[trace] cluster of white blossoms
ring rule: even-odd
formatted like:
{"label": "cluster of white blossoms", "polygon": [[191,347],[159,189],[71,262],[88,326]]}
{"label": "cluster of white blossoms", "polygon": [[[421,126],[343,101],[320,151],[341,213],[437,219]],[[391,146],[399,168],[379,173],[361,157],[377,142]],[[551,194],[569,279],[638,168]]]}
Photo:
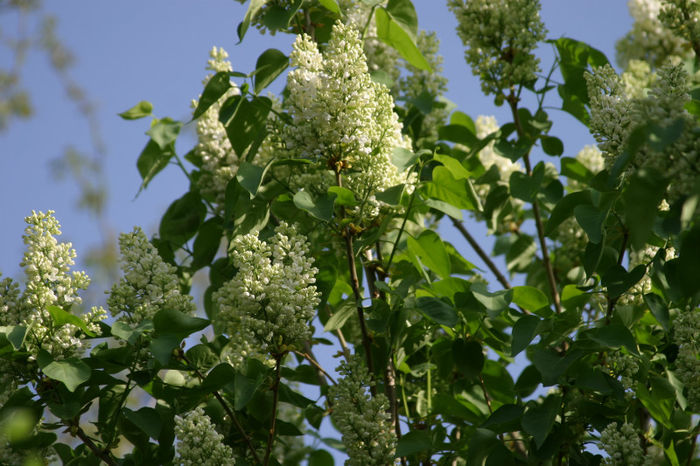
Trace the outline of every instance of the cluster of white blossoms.
{"label": "cluster of white blossoms", "polygon": [[313,317],[319,301],[319,294],[314,283],[317,270],[313,265],[313,258],[308,255],[309,247],[306,238],[283,221],[275,230],[275,234],[267,241],[261,241],[255,233],[235,237],[230,246],[230,257],[237,272],[234,278],[227,282],[214,294],[213,299],[218,308],[214,321],[216,327],[231,337],[226,359],[235,367],[239,367],[245,358],[254,357],[268,363],[271,351],[281,350],[282,346],[293,347],[311,336],[309,322]]}
{"label": "cluster of white blossoms", "polygon": [[611,466],[650,466],[653,462],[654,458],[651,456],[646,456],[640,444],[640,438],[635,428],[630,423],[624,423],[618,428],[617,422],[613,422],[606,427],[601,433],[600,442],[600,447],[610,456],[603,460],[603,464]]}
{"label": "cluster of white blossoms", "polygon": [[[197,186],[205,197],[211,197],[217,205],[223,205],[226,187],[228,183],[234,176],[239,163],[238,157],[231,145],[224,126],[219,120],[219,110],[228,97],[240,94],[239,88],[234,85],[213,104],[197,119],[196,130],[198,141],[193,153],[202,160],[201,175],[197,182]],[[228,53],[222,48],[212,47],[206,69],[215,73],[227,71],[232,71],[232,65],[228,59]],[[209,74],[202,83],[206,85],[214,74]],[[195,109],[198,101],[193,101],[193,106]]]}
{"label": "cluster of white blossoms", "polygon": [[291,62],[295,69],[288,74],[287,81],[289,113],[293,119],[284,136],[287,147],[295,156],[312,159],[317,170],[324,170],[327,174],[320,186],[300,186],[311,191],[324,191],[335,179],[330,170],[342,170],[343,186],[353,191],[359,199],[367,199],[372,202],[375,194],[407,181],[391,162],[392,150],[397,147],[410,148],[410,143],[401,133],[401,125],[393,110],[394,102],[387,88],[371,79],[359,34],[353,27],[336,23],[325,51],[321,55],[315,42],[307,35],[298,36],[293,47]]}
{"label": "cluster of white blossoms", "polygon": [[692,412],[696,412],[700,411],[700,313],[699,309],[686,309],[685,311],[681,311],[674,323],[674,342],[679,346],[679,351],[676,363],[677,368],[675,372],[679,379],[685,385],[687,401]]}
{"label": "cluster of white blossoms", "polygon": [[[617,300],[617,305],[644,305],[644,295],[652,291],[652,281],[649,274],[645,274],[641,280],[634,285]],[[656,246],[647,245],[644,249],[638,250],[632,250],[629,255],[629,270],[641,265],[649,265],[658,252],[660,248]],[[676,250],[672,247],[665,248],[663,259],[667,261],[672,259],[677,256]]]}
{"label": "cluster of white blossoms", "polygon": [[[26,288],[20,296],[19,286],[7,278],[0,282],[0,325],[21,325],[26,327],[25,347],[32,357],[36,357],[40,349],[47,350],[56,360],[81,354],[85,348],[81,338],[85,336],[83,331],[73,324],[54,325],[48,306],[56,306],[70,312],[74,305],[80,305],[82,301],[78,293],[88,287],[90,280],[86,273],[81,271],[71,271],[76,254],[70,243],[59,243],[55,237],[61,234],[60,225],[50,210],[46,213],[33,211],[31,216],[24,218],[27,225],[23,238],[26,249],[20,265],[24,268],[26,280]],[[80,316],[89,331],[100,334],[98,322],[106,317],[104,309],[95,306],[90,313]]]}
{"label": "cluster of white blossoms", "polygon": [[659,16],[660,21],[667,27],[681,37],[690,43],[689,47],[696,48],[700,40],[700,4],[695,0],[663,0],[661,12]]}
{"label": "cluster of white blossoms", "polygon": [[373,382],[367,369],[359,357],[354,355],[347,363],[343,361],[337,371],[343,376],[335,386],[329,387],[329,395],[333,401],[332,419],[342,435],[342,440],[349,458],[344,464],[348,466],[384,466],[396,463],[394,459],[397,440],[387,409],[389,405],[388,400],[382,393],[372,397],[368,391]]}
{"label": "cluster of white blossoms", "polygon": [[201,408],[197,407],[183,416],[175,416],[175,434],[177,438],[175,464],[179,466],[232,466],[236,463],[231,448],[223,443],[223,435],[217,432],[215,426]]}
{"label": "cluster of white blossoms", "polygon": [[175,267],[165,262],[159,255],[156,249],[139,227],[135,227],[132,233],[121,234],[119,239],[123,276],[112,288],[107,302],[111,315],[133,325],[137,325],[145,319],[152,319],[157,312],[164,309],[176,310],[186,314],[193,314],[195,307],[192,297],[181,293]]}
{"label": "cluster of white blossoms", "polygon": [[533,53],[538,43],[545,38],[546,31],[539,14],[540,6],[539,0],[448,0],[448,6],[456,16],[458,23],[457,32],[466,47],[466,59],[474,74],[480,77],[483,93],[499,95],[513,85],[533,80],[539,70],[539,60]]}
{"label": "cluster of white blossoms", "polygon": [[659,70],[655,79],[649,74],[649,87],[646,91],[635,90],[630,83],[643,83],[642,72],[639,79],[625,81],[607,64],[586,75],[591,108],[590,130],[598,142],[606,160],[606,166],[612,166],[619,155],[623,152],[634,129],[643,125],[652,124],[662,128],[667,128],[673,125],[682,125],[681,135],[661,152],[647,146],[642,147],[631,161],[629,170],[645,168],[656,173],[661,173],[675,181],[668,187],[667,200],[672,201],[689,192],[694,186],[699,163],[700,141],[694,134],[698,126],[694,116],[688,113],[684,106],[690,100],[688,76],[682,65],[666,65]]}
{"label": "cluster of white blossoms", "polygon": [[690,50],[683,39],[677,36],[661,21],[660,16],[665,2],[661,0],[628,0],[630,14],[634,20],[632,28],[616,45],[618,62],[624,67],[632,60],[644,60],[656,66],[660,66],[670,58],[686,58]]}

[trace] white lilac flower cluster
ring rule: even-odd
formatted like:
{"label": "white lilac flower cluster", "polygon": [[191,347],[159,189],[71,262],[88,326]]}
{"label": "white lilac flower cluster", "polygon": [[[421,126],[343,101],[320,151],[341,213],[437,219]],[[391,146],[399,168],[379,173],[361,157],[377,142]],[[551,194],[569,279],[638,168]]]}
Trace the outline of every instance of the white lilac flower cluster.
{"label": "white lilac flower cluster", "polygon": [[298,156],[316,161],[315,168],[328,176],[313,180],[317,185],[300,185],[305,189],[314,191],[327,189],[334,179],[331,170],[342,169],[344,186],[352,190],[359,199],[366,199],[375,204],[374,195],[407,180],[391,162],[392,150],[397,147],[410,148],[410,143],[401,135],[401,125],[393,110],[394,104],[387,88],[371,79],[359,34],[353,27],[336,22],[324,54],[320,53],[315,42],[307,35],[297,36],[290,61],[295,68],[288,75],[287,81],[289,112],[293,120],[284,137],[288,149]]}
{"label": "white lilac flower cluster", "polygon": [[[194,149],[194,155],[202,160],[201,175],[197,182],[198,187],[204,196],[212,198],[217,205],[223,205],[226,187],[228,183],[234,176],[239,163],[238,157],[231,145],[224,126],[219,120],[219,112],[226,99],[234,95],[238,95],[241,91],[234,84],[219,100],[210,106],[208,110],[197,119],[196,130],[198,141]],[[228,53],[222,48],[212,47],[206,69],[215,72],[232,71],[232,66],[228,59]],[[202,83],[206,85],[214,74],[209,74]],[[193,101],[193,107],[196,109],[197,101]]]}
{"label": "white lilac flower cluster", "polygon": [[697,124],[694,116],[689,114],[683,106],[690,99],[688,77],[682,65],[666,65],[659,70],[655,79],[650,76],[651,85],[646,92],[628,88],[631,82],[640,83],[640,79],[624,81],[608,64],[586,74],[591,108],[590,130],[598,142],[606,160],[606,166],[612,166],[617,158],[624,150],[633,130],[642,125],[651,124],[664,128],[681,123],[683,127],[679,137],[661,152],[645,145],[632,159],[628,171],[645,168],[656,173],[662,173],[675,181],[668,187],[667,200],[673,201],[691,190],[697,178],[694,174],[699,163],[700,141],[695,135]]}
{"label": "white lilac flower cluster", "polygon": [[107,302],[111,315],[131,325],[137,325],[145,319],[152,319],[157,312],[164,309],[170,309],[179,311],[185,314],[193,314],[195,307],[192,297],[181,293],[175,267],[165,262],[159,255],[157,250],[149,241],[145,234],[139,227],[135,227],[132,233],[121,234],[119,239],[123,276],[112,288]]}
{"label": "white lilac flower cluster", "polygon": [[700,412],[700,311],[697,309],[687,309],[679,314],[674,323],[674,342],[679,346],[679,351],[676,363],[677,368],[675,372],[679,379],[685,385],[687,401],[692,412]]}
{"label": "white lilac flower cluster", "polygon": [[[617,305],[644,305],[644,295],[652,291],[652,281],[649,275],[645,274],[641,280],[634,285],[617,300]],[[629,268],[630,270],[640,265],[648,265],[654,258],[660,249],[659,247],[647,245],[644,249],[631,251],[629,257]],[[676,250],[672,247],[668,247],[664,251],[663,259],[667,261],[672,259],[677,256]]]}
{"label": "white lilac flower cluster", "polygon": [[293,347],[311,336],[310,321],[319,302],[319,294],[314,284],[317,270],[313,265],[313,258],[308,255],[309,248],[306,238],[283,221],[275,230],[275,234],[267,241],[260,240],[254,232],[234,238],[230,247],[230,257],[237,272],[234,278],[225,284],[214,294],[213,301],[219,306],[214,322],[216,327],[231,337],[227,358],[234,367],[238,367],[246,358],[253,357],[268,362],[270,352],[280,350],[282,346]]}
{"label": "white lilac flower cluster", "polygon": [[368,391],[373,382],[367,369],[359,357],[354,355],[347,363],[343,362],[337,370],[343,376],[335,386],[329,387],[329,395],[333,401],[332,419],[342,435],[342,440],[349,458],[344,464],[348,466],[383,466],[394,464],[395,449],[397,441],[387,410],[389,403],[387,398],[382,393],[372,397]]}
{"label": "white lilac flower cluster", "polygon": [[682,38],[677,36],[664,24],[660,18],[664,2],[660,0],[628,0],[630,14],[634,20],[632,28],[616,45],[618,63],[626,68],[631,60],[643,60],[656,66],[660,66],[671,58],[679,59],[689,57],[689,50]]}
{"label": "white lilac flower cluster", "polygon": [[458,23],[457,31],[466,48],[466,59],[474,74],[480,77],[483,93],[500,95],[512,86],[533,80],[539,70],[539,60],[533,53],[538,43],[545,38],[546,31],[539,14],[540,6],[539,0],[448,0],[448,6],[456,16]]}
{"label": "white lilac flower cluster", "polygon": [[197,407],[183,416],[175,416],[175,434],[177,438],[175,464],[179,466],[233,466],[235,462],[232,450],[229,446],[223,443],[223,435],[217,432],[215,426],[201,408]]}
{"label": "white lilac flower cluster", "polygon": [[[20,265],[24,268],[26,279],[26,288],[20,296],[19,286],[7,278],[0,282],[0,325],[21,325],[28,328],[24,346],[32,357],[36,357],[40,349],[46,350],[57,360],[81,354],[85,348],[81,338],[85,336],[83,331],[73,324],[54,325],[48,306],[56,306],[69,312],[74,305],[80,305],[82,301],[78,292],[87,288],[91,280],[83,271],[69,271],[77,254],[70,243],[59,243],[55,237],[61,234],[60,225],[50,210],[46,213],[33,211],[31,216],[24,218],[27,225],[23,238],[26,249]],[[94,306],[91,312],[80,316],[89,331],[100,334],[98,322],[106,317],[104,309]]]}

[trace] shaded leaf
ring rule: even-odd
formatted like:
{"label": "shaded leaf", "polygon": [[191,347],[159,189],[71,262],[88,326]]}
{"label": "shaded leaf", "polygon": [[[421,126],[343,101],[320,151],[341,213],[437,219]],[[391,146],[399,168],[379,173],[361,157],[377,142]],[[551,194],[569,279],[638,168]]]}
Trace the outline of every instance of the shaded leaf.
{"label": "shaded leaf", "polygon": [[[289,58],[277,49],[271,48],[263,52],[258,58],[256,64],[256,69],[254,77],[254,92],[258,94],[276,79],[289,65]],[[334,0],[326,0],[326,1],[334,3]]]}

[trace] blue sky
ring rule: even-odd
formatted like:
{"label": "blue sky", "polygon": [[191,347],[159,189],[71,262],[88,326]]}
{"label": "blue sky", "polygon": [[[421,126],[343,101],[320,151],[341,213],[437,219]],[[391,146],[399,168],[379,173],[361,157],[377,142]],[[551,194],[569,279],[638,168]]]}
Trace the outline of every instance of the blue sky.
{"label": "blue sky", "polygon": [[[167,205],[187,190],[187,181],[175,166],[165,169],[139,197],[135,198],[140,182],[135,162],[146,141],[147,120],[130,122],[121,119],[116,115],[141,100],[152,101],[156,116],[188,120],[191,114],[190,102],[201,92],[208,52],[214,45],[226,48],[236,71],[251,72],[259,54],[271,46],[289,54],[293,36],[260,36],[252,29],[242,44],[237,45],[236,27],[247,7],[232,0],[189,1],[183,0],[164,0],[104,2],[67,1],[46,3],[45,8],[58,18],[57,34],[77,58],[71,74],[97,106],[97,118],[106,150],[105,168],[109,193],[107,216],[116,233],[130,230],[138,224],[148,232],[154,232]],[[64,93],[44,54],[34,51],[28,55],[22,76],[23,85],[31,92],[36,114],[28,121],[14,121],[6,132],[0,134],[0,273],[19,278],[23,247],[21,237],[24,227],[23,218],[33,210],[53,209],[63,226],[63,240],[72,241],[80,259],[90,246],[100,244],[100,233],[94,219],[74,208],[78,192],[74,185],[53,179],[49,164],[71,145],[88,154],[93,150],[87,123]],[[614,60],[614,43],[630,28],[631,22],[624,0],[543,0],[542,15],[551,38],[567,36],[589,43]],[[414,0],[421,29],[435,30],[440,38],[449,98],[463,111],[475,118],[480,114],[496,115],[501,123],[508,121],[507,109],[494,107],[491,98],[481,95],[479,83],[465,63],[463,47],[455,32],[456,22],[443,1]],[[553,110],[549,112],[555,123],[551,133],[565,142],[565,155],[574,156],[584,145],[594,142],[584,127],[567,114]],[[476,265],[482,264],[448,227],[443,232]],[[178,142],[178,153],[183,155],[195,144],[191,131],[185,131]],[[11,33],[17,26],[17,17],[0,14],[0,31]],[[545,70],[554,57],[550,46],[545,43],[539,51]],[[0,66],[7,66],[11,58],[5,49],[0,49]],[[484,228],[470,225],[477,237],[483,238]],[[271,89],[279,91],[285,80],[279,79]],[[548,103],[553,106],[559,105],[554,92]]]}

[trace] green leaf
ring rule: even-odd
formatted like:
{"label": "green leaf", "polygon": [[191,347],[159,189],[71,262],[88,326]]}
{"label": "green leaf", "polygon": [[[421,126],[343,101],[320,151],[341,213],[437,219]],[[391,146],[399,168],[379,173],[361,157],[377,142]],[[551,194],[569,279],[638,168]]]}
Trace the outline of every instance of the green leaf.
{"label": "green leaf", "polygon": [[411,430],[401,437],[398,442],[397,445],[395,457],[397,458],[409,456],[424,451],[429,450],[432,446],[430,431],[426,430]]}
{"label": "green leaf", "polygon": [[603,275],[601,281],[603,286],[607,287],[608,296],[613,299],[619,297],[643,278],[646,272],[646,267],[643,265],[636,266],[632,271],[628,272],[620,265],[614,265],[607,270]]}
{"label": "green leaf", "polygon": [[340,9],[336,0],[319,0],[319,3],[325,8],[334,13],[338,15],[340,15]]}
{"label": "green leaf", "polygon": [[334,466],[334,459],[332,455],[328,451],[324,450],[313,450],[309,455],[307,466]]}
{"label": "green leaf", "polygon": [[147,435],[152,438],[157,440],[159,438],[162,428],[162,421],[160,416],[154,408],[147,407],[143,407],[136,411],[126,408],[122,408],[122,413],[126,419],[132,423]]}
{"label": "green leaf", "polygon": [[589,240],[594,243],[601,243],[603,236],[603,225],[607,217],[608,211],[606,210],[601,212],[599,209],[590,204],[580,204],[574,207],[574,214],[577,221],[588,236]]}
{"label": "green leaf", "polygon": [[[258,58],[256,65],[256,69],[254,77],[254,92],[258,94],[276,79],[289,65],[289,58],[277,49],[271,48],[263,52]],[[334,0],[325,0],[334,3]]]}
{"label": "green leaf", "polygon": [[401,56],[408,62],[415,67],[425,71],[431,71],[431,67],[422,54],[416,45],[409,32],[406,30],[404,25],[396,20],[387,9],[379,7],[375,12],[375,20],[377,27],[377,36],[381,40],[398,51]]}
{"label": "green leaf", "polygon": [[199,229],[193,245],[193,259],[190,266],[194,271],[211,264],[219,249],[223,232],[222,221],[219,217],[213,217],[202,224]]}
{"label": "green leaf", "polygon": [[477,204],[472,200],[473,195],[473,188],[470,188],[469,179],[464,179],[458,180],[453,177],[449,169],[444,166],[437,166],[433,169],[432,176],[432,181],[425,183],[423,190],[426,196],[443,201],[460,209],[473,210]]}
{"label": "green leaf", "polygon": [[442,140],[458,143],[464,145],[469,148],[472,148],[478,141],[476,134],[467,127],[460,124],[451,124],[438,127],[438,137]]}
{"label": "green leaf", "polygon": [[329,332],[342,328],[345,323],[349,318],[355,314],[357,309],[357,305],[351,301],[346,302],[329,318],[324,327],[324,331]]}
{"label": "green leaf", "polygon": [[169,118],[162,118],[164,119],[154,121],[150,129],[146,133],[160,148],[161,150],[165,150],[170,147],[176,140],[182,126],[181,122],[172,120]]}
{"label": "green leaf", "polygon": [[392,152],[391,157],[391,163],[396,166],[399,172],[403,172],[410,167],[414,165],[419,158],[419,156],[410,150],[399,147],[395,147]]}
{"label": "green leaf", "polygon": [[160,334],[175,335],[183,338],[206,327],[210,324],[209,320],[186,315],[181,312],[174,309],[164,309],[157,312],[153,318],[153,324],[156,331]]}
{"label": "green leaf", "polygon": [[469,379],[478,377],[483,370],[485,359],[482,346],[476,341],[472,340],[456,339],[452,344],[452,352],[455,363],[458,369],[465,377]]}
{"label": "green leaf", "polygon": [[181,246],[195,235],[203,221],[206,215],[206,207],[197,193],[190,191],[172,203],[168,208],[162,218],[159,228],[159,235],[161,239],[170,242],[173,248],[177,248]]}
{"label": "green leaf", "polygon": [[60,327],[66,324],[70,324],[80,329],[87,335],[91,337],[96,336],[93,332],[89,330],[87,324],[84,320],[57,306],[53,305],[48,305],[47,309],[56,327]]}
{"label": "green leaf", "polygon": [[520,199],[526,202],[533,202],[537,193],[540,191],[544,173],[543,169],[538,170],[536,167],[531,177],[526,174],[515,170],[511,175],[509,181],[510,192],[515,198]]}
{"label": "green leaf", "polygon": [[217,73],[209,79],[198,102],[192,118],[193,120],[198,118],[203,114],[214,104],[232,87],[230,79],[231,75],[230,72],[222,71]]}
{"label": "green leaf", "polygon": [[339,186],[329,186],[328,191],[329,195],[335,195],[334,202],[335,205],[348,206],[350,207],[355,206],[359,203],[355,197],[355,194],[350,190],[346,188]]}
{"label": "green leaf", "polygon": [[238,31],[239,43],[242,41],[249,27],[251,22],[255,17],[259,11],[269,0],[251,0],[248,9],[242,22],[238,26]]}
{"label": "green leaf", "polygon": [[449,170],[451,174],[456,180],[465,179],[472,177],[472,173],[464,167],[460,161],[453,157],[447,155],[439,154],[435,154],[434,159],[441,163]]}
{"label": "green leaf", "polygon": [[661,324],[665,331],[668,331],[670,327],[670,318],[668,306],[661,297],[653,293],[648,293],[644,295],[644,300],[651,312],[659,323]]}
{"label": "green leaf", "polygon": [[513,404],[505,404],[499,408],[484,422],[483,427],[488,427],[498,433],[516,430],[519,428],[520,423],[520,419],[524,411],[524,407]]}
{"label": "green leaf", "polygon": [[175,155],[174,144],[162,149],[152,138],[146,145],[139,156],[137,162],[137,168],[142,179],[142,183],[138,191],[145,189],[152,179],[163,169],[167,166],[170,160]]}
{"label": "green leaf", "polygon": [[542,148],[545,153],[552,156],[559,156],[563,154],[564,150],[564,146],[562,141],[558,138],[551,136],[542,136],[541,139]]}
{"label": "green leaf", "polygon": [[237,95],[228,98],[222,106],[219,115],[219,119],[226,129],[227,136],[235,152],[240,158],[249,147],[250,151],[246,155],[246,160],[250,161],[255,152],[267,134],[267,118],[272,106],[271,100],[266,97],[255,96],[250,101],[242,95]]}
{"label": "green leaf", "polygon": [[256,195],[263,181],[265,175],[270,164],[267,164],[266,167],[262,167],[243,161],[240,165],[236,174],[236,178],[242,187],[248,191],[252,196]]}
{"label": "green leaf", "polygon": [[79,385],[89,380],[91,376],[91,369],[86,363],[76,358],[68,358],[58,361],[52,361],[45,365],[40,364],[41,370],[47,377],[64,383],[64,384],[70,392],[74,392]]}
{"label": "green leaf", "polygon": [[328,222],[332,219],[333,215],[334,200],[335,196],[331,196],[327,194],[315,197],[306,191],[299,191],[294,195],[293,200],[296,207],[307,212],[319,220],[326,222]]}
{"label": "green leaf", "polygon": [[472,287],[472,292],[474,296],[488,311],[499,312],[507,309],[512,301],[513,295],[513,290],[511,289],[499,291],[494,293],[490,293],[477,287]]}
{"label": "green leaf", "polygon": [[527,397],[533,393],[542,381],[542,377],[536,366],[530,365],[525,368],[519,376],[514,387],[517,395],[523,398]]}
{"label": "green leaf", "polygon": [[534,312],[540,310],[541,308],[549,306],[549,301],[546,295],[540,290],[531,286],[517,286],[513,288],[513,295],[512,302],[524,309]]}
{"label": "green leaf", "polygon": [[236,373],[234,380],[234,409],[238,411],[244,408],[250,401],[253,397],[256,391],[261,385],[263,381],[263,376],[258,376],[255,380],[240,373]]}
{"label": "green leaf", "polygon": [[451,274],[451,264],[448,252],[439,235],[431,230],[425,230],[416,238],[407,236],[407,245],[410,252],[420,258],[422,264],[438,275],[443,278],[448,278]]}
{"label": "green leaf", "polygon": [[375,194],[377,200],[393,206],[399,205],[400,202],[405,189],[405,184],[400,184],[387,188],[382,191]]}
{"label": "green leaf", "polygon": [[638,354],[636,344],[633,336],[629,329],[620,323],[611,323],[611,324],[593,329],[585,333],[587,337],[603,346],[610,348],[618,348],[623,346],[627,348],[627,350],[635,354]]}
{"label": "green leaf", "polygon": [[128,110],[118,114],[122,118],[126,120],[134,120],[149,116],[152,114],[153,106],[150,102],[146,101],[140,101],[140,102]]}
{"label": "green leaf", "polygon": [[577,160],[578,159],[567,157],[561,158],[561,174],[567,178],[589,184],[594,175],[591,171]]}
{"label": "green leaf", "polygon": [[458,323],[458,319],[456,311],[452,306],[437,298],[429,297],[420,297],[417,301],[419,311],[425,316],[439,324],[452,328]]}
{"label": "green leaf", "polygon": [[117,321],[112,325],[111,330],[112,335],[128,342],[129,344],[134,345],[139,336],[146,331],[153,329],[152,321],[148,320],[143,320],[137,327],[133,328],[121,321]]}
{"label": "green leaf", "polygon": [[697,225],[683,235],[681,242],[680,254],[677,262],[679,278],[678,283],[683,290],[687,295],[691,296],[700,291],[700,280],[697,279],[700,277],[700,247],[697,246],[700,244],[700,226]]}
{"label": "green leaf", "polygon": [[567,195],[556,204],[549,217],[545,226],[545,235],[551,235],[559,225],[574,214],[574,210],[578,205],[587,204],[591,204],[591,200],[590,191],[587,190],[583,191],[578,191]]}
{"label": "green leaf", "polygon": [[535,337],[537,328],[541,320],[537,316],[531,315],[527,315],[522,317],[514,324],[512,333],[511,356],[516,356],[530,344]]}
{"label": "green leaf", "polygon": [[399,23],[406,32],[410,34],[412,39],[415,41],[418,31],[418,21],[416,12],[411,0],[390,0],[386,6],[386,9],[393,19]]}
{"label": "green leaf", "polygon": [[22,326],[0,326],[0,347],[5,346],[2,341],[2,339],[6,339],[12,346],[15,350],[19,350],[23,343],[26,332],[26,327]]}
{"label": "green leaf", "polygon": [[550,395],[543,400],[542,404],[531,404],[522,417],[521,424],[524,430],[534,437],[535,442],[538,448],[541,447],[554,425],[556,417],[559,412],[562,398],[558,395]]}
{"label": "green leaf", "polygon": [[646,243],[657,215],[657,208],[664,196],[668,183],[660,173],[641,168],[635,171],[630,178],[629,183],[623,194],[623,198],[625,202],[625,223],[629,231],[632,246],[637,249],[641,249]]}

